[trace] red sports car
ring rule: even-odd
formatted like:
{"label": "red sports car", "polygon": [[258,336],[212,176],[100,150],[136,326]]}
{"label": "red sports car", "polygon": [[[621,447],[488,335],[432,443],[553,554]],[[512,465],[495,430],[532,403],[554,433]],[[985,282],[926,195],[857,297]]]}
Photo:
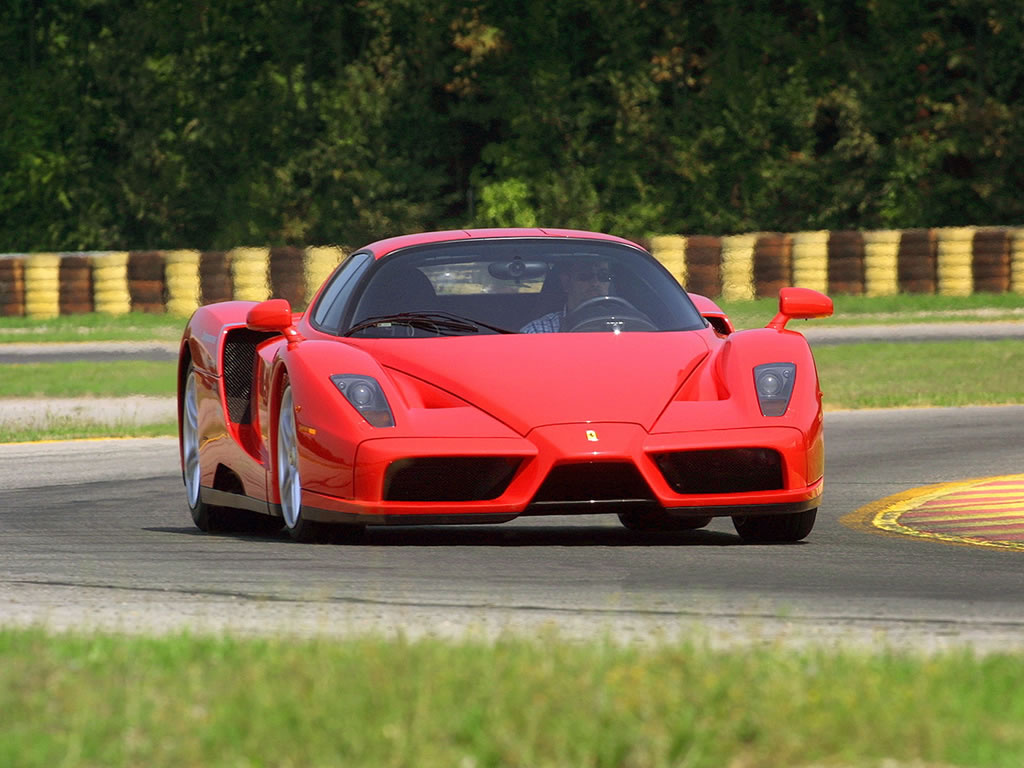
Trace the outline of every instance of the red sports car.
{"label": "red sports car", "polygon": [[711,299],[688,294],[659,262],[634,242],[604,234],[558,229],[496,229],[423,233],[379,241],[351,253],[326,281],[305,313],[294,313],[286,300],[232,301],[203,306],[191,317],[181,341],[179,369],[180,446],[185,488],[193,520],[203,530],[268,525],[285,528],[297,541],[350,540],[370,525],[498,523],[529,515],[615,514],[630,529],[661,531],[700,528],[714,516],[730,516],[741,538],[757,542],[802,540],[812,529],[823,488],[822,398],[812,353],[802,334],[785,329],[788,319],[831,315],[831,299],[810,289],[783,288],[777,317],[765,328],[737,331]]}

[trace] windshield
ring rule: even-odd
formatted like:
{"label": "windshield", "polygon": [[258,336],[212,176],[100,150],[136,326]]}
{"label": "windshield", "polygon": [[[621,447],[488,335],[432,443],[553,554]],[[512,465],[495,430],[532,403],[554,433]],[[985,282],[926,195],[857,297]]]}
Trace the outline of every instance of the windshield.
{"label": "windshield", "polygon": [[350,301],[342,332],[353,336],[398,337],[503,333],[673,331],[703,329],[705,324],[680,284],[651,256],[640,249],[612,242],[563,238],[503,238],[437,243],[409,248],[380,259],[369,271]]}

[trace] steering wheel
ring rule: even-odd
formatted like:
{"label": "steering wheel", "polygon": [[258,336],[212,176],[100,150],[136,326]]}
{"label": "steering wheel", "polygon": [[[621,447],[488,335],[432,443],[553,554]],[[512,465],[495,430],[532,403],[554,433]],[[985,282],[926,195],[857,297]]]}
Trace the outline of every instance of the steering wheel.
{"label": "steering wheel", "polygon": [[567,314],[563,322],[563,329],[572,332],[595,332],[642,331],[656,331],[657,328],[648,316],[643,313],[628,301],[620,297],[607,295],[588,299]]}

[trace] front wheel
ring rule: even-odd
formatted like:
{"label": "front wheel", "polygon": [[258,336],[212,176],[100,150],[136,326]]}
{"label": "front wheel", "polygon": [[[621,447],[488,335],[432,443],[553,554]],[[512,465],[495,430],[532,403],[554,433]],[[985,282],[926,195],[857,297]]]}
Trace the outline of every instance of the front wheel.
{"label": "front wheel", "polygon": [[[192,519],[197,528],[205,532],[271,532],[280,527],[273,518],[263,514],[206,503],[201,498],[201,475],[198,379],[194,366],[189,364],[182,407],[181,435],[183,462],[183,478],[186,491],[186,499]],[[242,491],[240,487],[220,490]]]}
{"label": "front wheel", "polygon": [[285,383],[280,405],[275,459],[284,527],[296,541],[310,543],[324,543],[356,539],[365,529],[361,526],[335,525],[309,520],[303,516],[301,498],[302,492],[294,401],[290,386]]}
{"label": "front wheel", "polygon": [[198,375],[191,363],[188,369],[182,411],[181,433],[183,464],[183,478],[186,491],[186,498],[191,516],[196,527],[205,532],[229,529],[230,513],[224,508],[202,502],[200,482],[201,477],[198,387]]}
{"label": "front wheel", "polygon": [[812,509],[793,514],[734,516],[733,523],[736,531],[744,541],[755,543],[783,543],[796,542],[805,538],[812,530],[815,522],[817,509]]}

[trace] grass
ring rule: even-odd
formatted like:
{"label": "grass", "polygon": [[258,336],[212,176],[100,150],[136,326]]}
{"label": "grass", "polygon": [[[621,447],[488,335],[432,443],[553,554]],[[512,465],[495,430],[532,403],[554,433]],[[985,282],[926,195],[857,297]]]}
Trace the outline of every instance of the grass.
{"label": "grass", "polygon": [[96,313],[75,315],[67,315],[46,319],[37,319],[22,317],[0,317],[0,343],[25,343],[99,341],[179,341],[188,318],[164,314],[134,313],[127,315],[112,315]]}
{"label": "grass", "polygon": [[165,396],[175,394],[176,363],[172,361],[130,361],[97,362],[77,361],[15,364],[0,366],[0,397],[80,397],[84,396],[117,397],[136,395]]}
{"label": "grass", "polygon": [[0,424],[0,443],[30,442],[135,437],[160,437],[177,435],[177,422],[173,421],[143,424],[125,421],[116,421],[112,423],[90,423],[65,417],[52,417],[43,424],[36,426],[11,426]]}
{"label": "grass", "polygon": [[[959,322],[1024,321],[1024,295],[1008,294],[976,294],[964,297],[953,297],[919,294],[907,294],[885,297],[833,296],[835,311],[832,317],[808,321],[815,325],[836,326],[850,325]],[[748,301],[716,301],[731,318],[736,328],[762,327],[773,318],[778,308],[778,300],[765,298]]]}
{"label": "grass", "polygon": [[[814,320],[816,324],[835,325],[918,322],[1017,320],[1024,321],[1024,295],[1006,293],[1002,294],[975,294],[964,297],[951,297],[925,294],[904,294],[889,297],[833,296],[836,311],[832,318]],[[178,341],[188,318],[173,315],[138,313],[119,316],[92,313],[77,315],[67,315],[49,319],[36,319],[21,317],[0,317],[0,344],[16,342],[130,341]],[[729,314],[737,328],[763,327],[777,311],[777,300],[765,298],[748,301],[715,300]]]}
{"label": "grass", "polygon": [[710,766],[909,765],[1018,766],[1024,747],[1024,658],[1007,654],[977,658],[963,651],[928,657],[884,651],[871,654],[831,649],[794,651],[778,647],[713,652],[698,642],[639,648],[604,642],[571,643],[557,638],[444,641],[435,640],[238,638],[182,635],[154,638],[98,634],[50,635],[33,628],[0,632],[0,764],[17,768],[40,766],[436,766]]}
{"label": "grass", "polygon": [[1011,404],[1024,403],[1024,356],[1020,339],[979,341],[957,341],[920,343],[854,344],[819,348],[814,352],[826,407],[832,409]]}

